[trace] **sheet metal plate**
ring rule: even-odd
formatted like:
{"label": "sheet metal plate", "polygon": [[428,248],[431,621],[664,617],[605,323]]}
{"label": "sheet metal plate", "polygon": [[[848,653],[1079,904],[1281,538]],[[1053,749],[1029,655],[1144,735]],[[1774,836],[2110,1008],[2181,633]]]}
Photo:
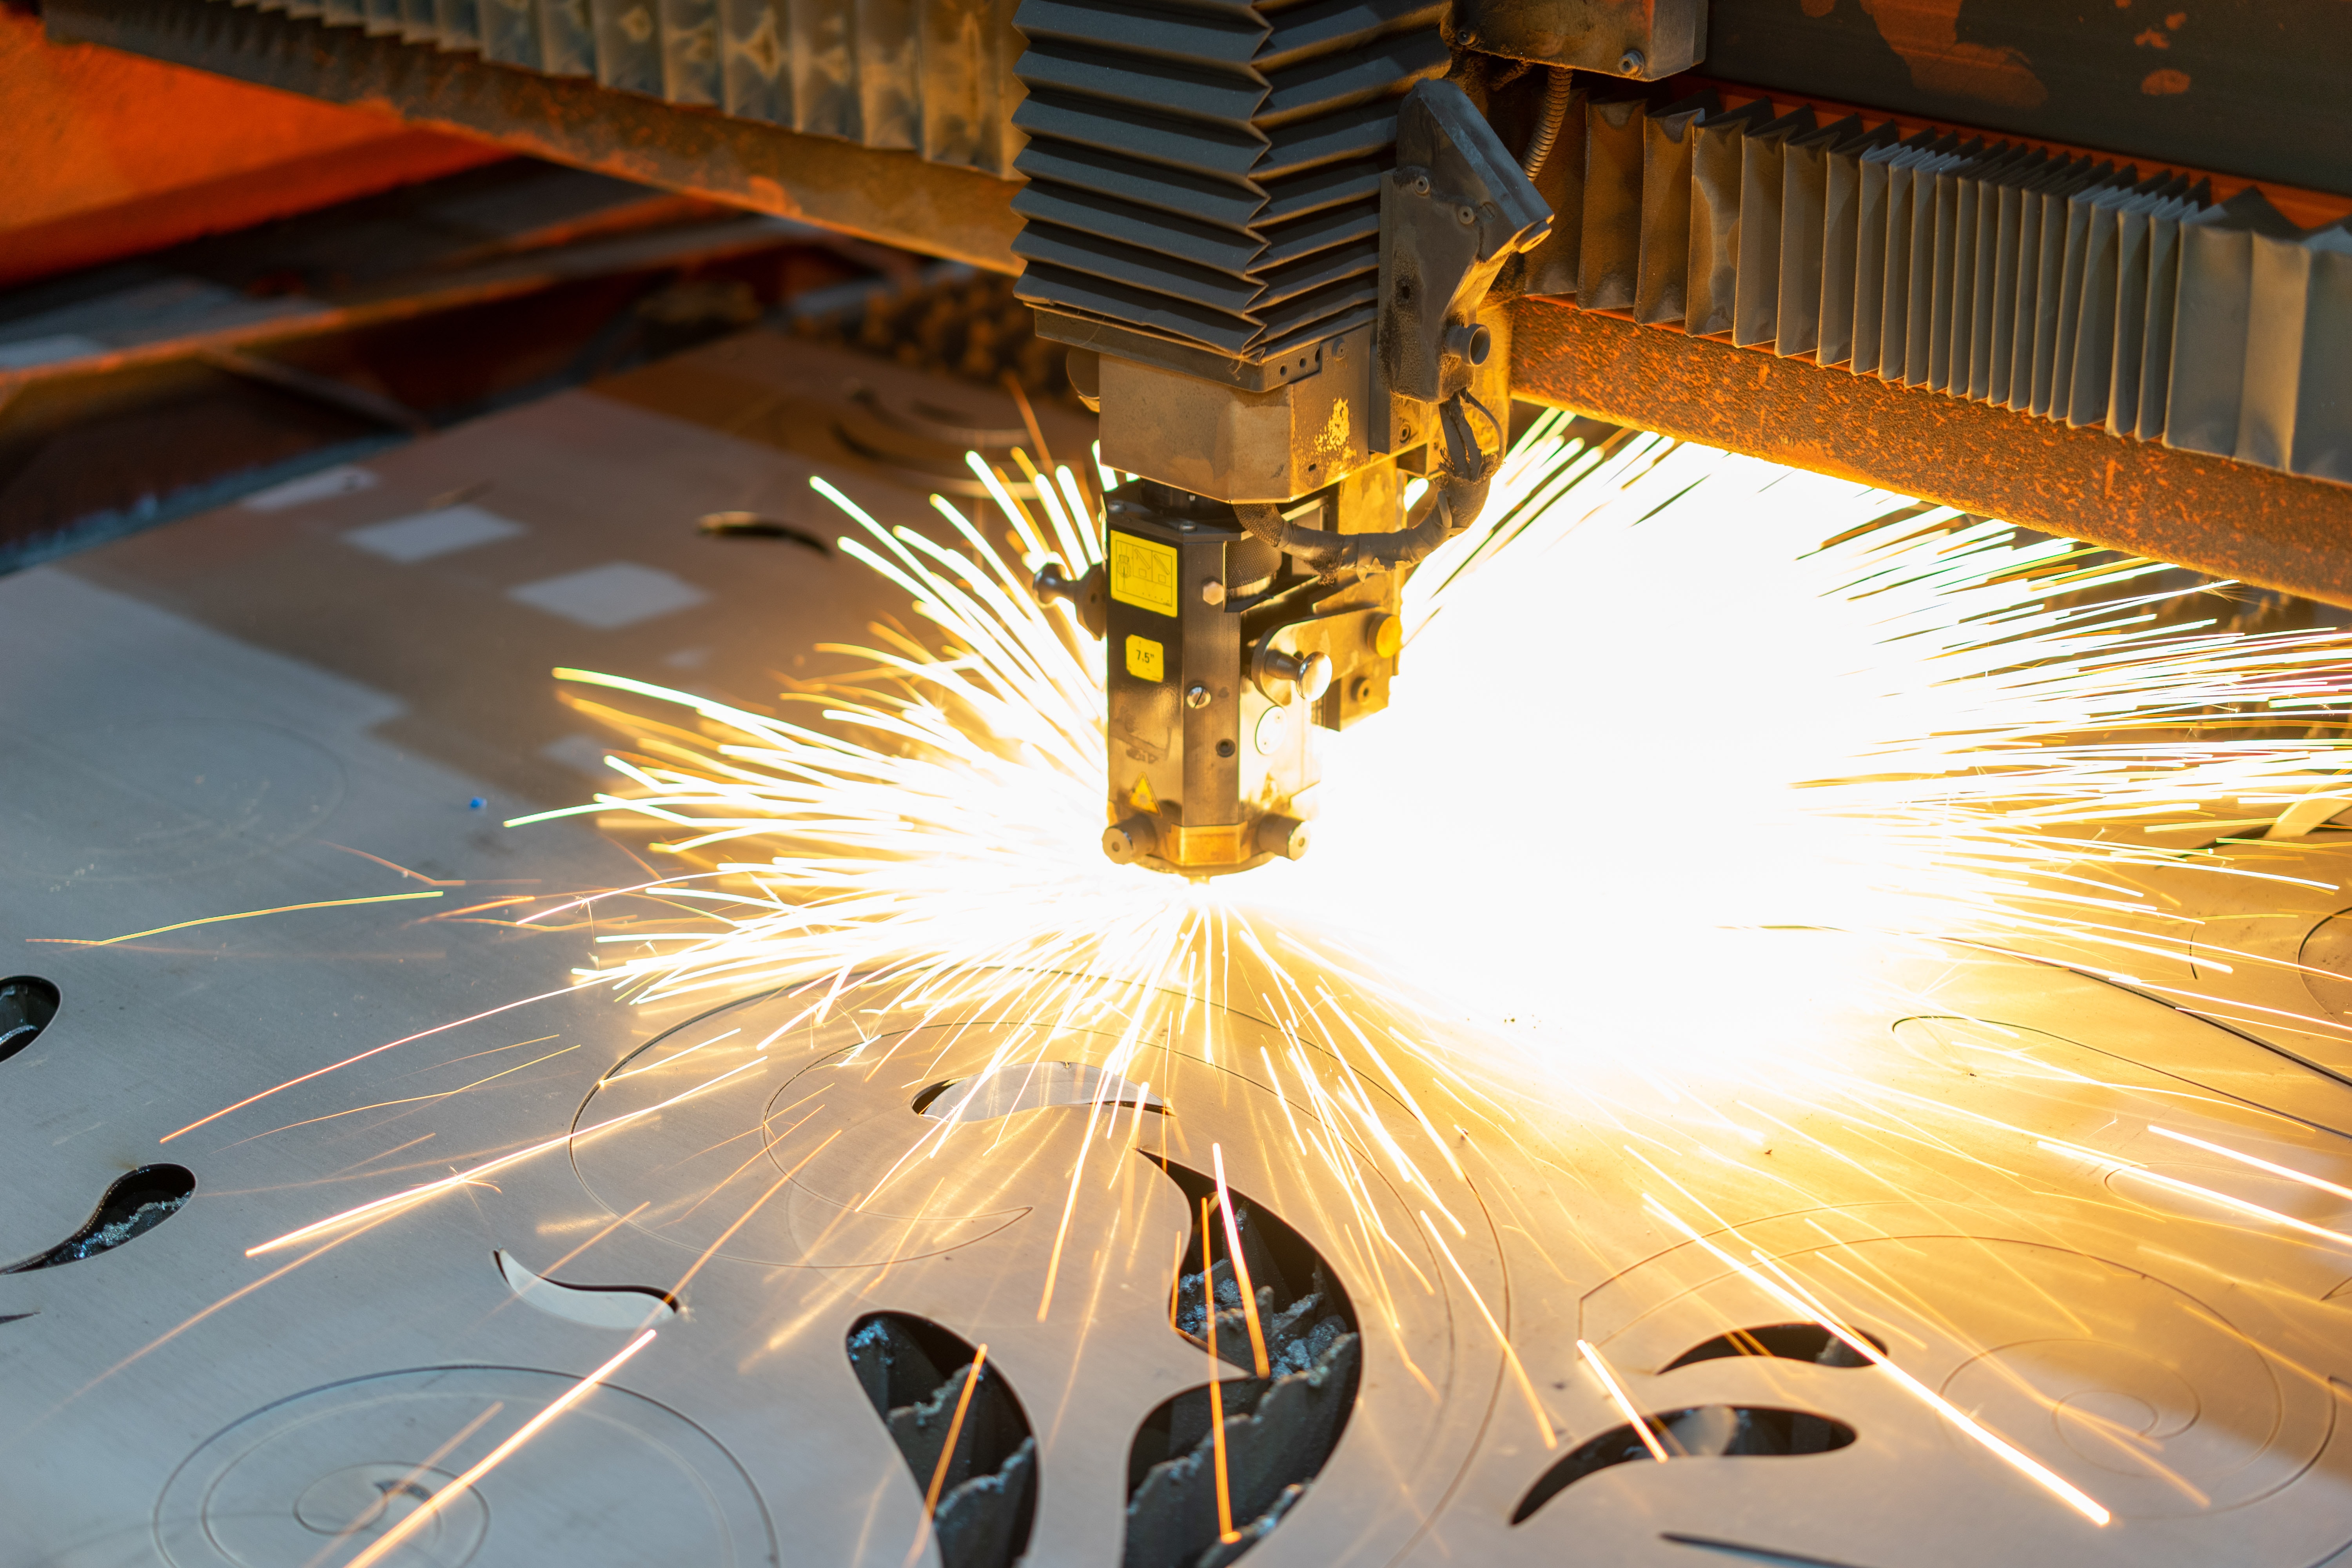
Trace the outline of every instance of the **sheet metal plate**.
{"label": "sheet metal plate", "polygon": [[[76,1229],[110,1181],[162,1158],[197,1173],[187,1208],[113,1252],[0,1280],[0,1563],[61,1568],[304,1568],[335,1509],[457,1474],[620,1348],[627,1335],[519,1300],[493,1252],[574,1283],[666,1287],[715,1235],[677,1182],[714,1143],[767,1128],[785,1087],[851,1042],[808,1037],[648,1141],[526,1161],[273,1276],[297,1251],[248,1258],[244,1249],[331,1213],[576,1124],[603,1075],[697,1009],[618,1006],[600,993],[539,1001],[289,1089],[159,1148],[164,1132],[356,1051],[562,986],[591,934],[428,918],[462,901],[638,880],[633,852],[581,822],[506,830],[502,817],[583,797],[600,739],[555,700],[548,668],[576,664],[758,701],[810,648],[899,607],[863,567],[789,543],[708,539],[693,520],[733,509],[837,532],[805,481],[820,469],[888,521],[922,522],[923,493],[840,444],[816,414],[845,384],[1006,424],[985,395],[756,337],[704,351],[612,395],[574,394],[426,440],[348,473],[0,581],[0,968],[55,981],[64,1006],[36,1045],[0,1066],[0,1259],[33,1255]],[[1628,1059],[1491,1121],[1423,1068],[1366,1092],[1370,1120],[1416,1137],[1403,1095],[1441,1108],[1453,1162],[1410,1181],[1378,1144],[1281,1097],[1249,1060],[1175,1048],[1163,1079],[1170,1157],[1206,1164],[1208,1145],[1331,1260],[1367,1314],[1365,1384],[1346,1437],[1304,1502],[1249,1555],[1255,1568],[1339,1563],[2231,1563],[2287,1568],[2352,1560],[2352,1303],[2351,1204],[2144,1131],[2156,1122],[2352,1185],[2352,1091],[2303,1031],[2276,1037],[2320,1067],[2134,992],[2024,958],[1945,947],[1892,959],[1826,932],[1755,935],[1760,993],[1711,966],[1665,1005],[1755,1039],[1801,1036],[1815,1079],[1760,1083],[1727,1069],[1712,1098],[1667,1115]],[[408,1561],[443,1564],[898,1564],[925,1560],[919,1493],[846,1368],[842,1324],[875,1309],[924,1312],[1001,1355],[1039,1430],[1042,1483],[1033,1563],[1108,1563],[1119,1554],[1125,1454],[1141,1415],[1200,1369],[1165,1319],[1170,1261],[1188,1223],[1174,1186],[1130,1155],[1089,1184],[1069,1290],[1042,1323],[1035,1308],[1072,1127],[1046,1110],[982,1149],[1039,1163],[1015,1203],[959,1165],[924,1207],[860,1237],[824,1223],[840,1191],[821,1168],[697,1272],[656,1342],[436,1522]],[[1786,1322],[1786,1305],[1660,1217],[1656,1201],[1816,1283],[1922,1387],[1976,1415],[2114,1511],[2095,1528],[1878,1369],[1751,1356],[1681,1361],[1727,1326]],[[1833,1452],[1609,1465],[1527,1509],[1546,1474],[1624,1422],[1578,1343],[1594,1345],[1642,1409],[1793,1408],[1856,1434]],[[421,889],[447,897],[193,926],[107,947],[59,945],[227,913]],[[825,1103],[845,1137],[920,1086],[883,1084]],[[2274,854],[2319,881],[2350,851],[2322,837]],[[2299,1231],[2181,1194],[2182,1182],[2294,1217]],[[2175,1184],[2050,1150],[2104,1150]],[[1339,1154],[1302,1163],[1298,1115]]]}

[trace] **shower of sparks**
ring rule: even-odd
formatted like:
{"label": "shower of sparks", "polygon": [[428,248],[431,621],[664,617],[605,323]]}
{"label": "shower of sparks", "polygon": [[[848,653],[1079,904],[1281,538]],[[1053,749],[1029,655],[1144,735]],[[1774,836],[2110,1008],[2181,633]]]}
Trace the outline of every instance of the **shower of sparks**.
{"label": "shower of sparks", "polygon": [[[622,955],[593,973],[646,1000],[808,985],[818,1016],[850,978],[885,977],[911,998],[992,984],[1024,994],[1042,973],[1090,976],[1029,998],[1064,1024],[1108,1010],[1140,987],[1208,974],[1204,953],[1283,948],[1303,1014],[1316,1011],[1314,950],[1448,1000],[1454,1009],[1530,1024],[1591,1012],[1586,976],[1657,972],[1681,934],[1775,924],[2073,944],[2123,978],[2156,947],[2133,919],[2147,900],[2117,874],[2185,860],[2142,831],[2151,823],[2225,822],[2246,799],[2293,803],[2352,762],[2344,739],[2283,734],[2276,715],[2341,700],[2347,640],[2333,630],[2250,636],[2162,620],[2164,570],[1846,483],[1652,437],[1587,448],[1548,417],[1512,453],[1483,520],[1424,564],[1407,587],[1408,645],[1390,710],[1344,735],[1320,734],[1326,779],[1314,854],[1202,887],[1107,862],[1095,841],[1107,788],[1100,645],[1026,586],[1044,559],[1098,560],[1097,521],[1076,514],[1076,485],[1035,487],[1044,525],[982,464],[1001,516],[993,526],[932,498],[954,542],[879,523],[835,488],[814,480],[859,528],[841,547],[905,590],[938,644],[879,626],[868,678],[809,695],[781,717],[583,669],[560,678],[637,700],[573,700],[634,738],[611,762],[630,787],[563,812],[646,824],[684,874],[649,889],[682,918],[600,932]],[[1574,891],[1526,920],[1528,889]]]}
{"label": "shower of sparks", "polygon": [[[1916,1117],[1958,1114],[2019,1152],[2092,1162],[2320,1238],[2336,1233],[1986,1117],[1904,1095],[1789,1044],[1804,1028],[1753,1001],[1787,979],[1719,939],[1769,925],[1832,928],[1905,953],[1939,938],[2040,953],[2195,1005],[2203,998],[2134,971],[2160,951],[2136,873],[2155,868],[2260,879],[2266,875],[2157,842],[2171,828],[2211,837],[2297,811],[2304,830],[2352,757],[2334,730],[2348,644],[2337,631],[2242,635],[2182,617],[2162,568],[1828,479],[1647,437],[1587,447],[1547,416],[1507,458],[1483,520],[1423,564],[1405,590],[1406,649],[1390,711],[1322,742],[1317,848],[1307,859],[1201,884],[1108,863],[1098,848],[1108,772],[1100,643],[1028,585],[1049,557],[1075,575],[1103,555],[1092,496],[1066,467],[1013,487],[973,458],[995,511],[974,517],[934,495],[944,533],[883,525],[831,484],[813,479],[857,530],[840,548],[905,591],[929,633],[877,626],[858,674],[761,711],[613,675],[563,668],[573,705],[630,737],[608,762],[626,785],[552,816],[649,829],[677,875],[542,907],[523,926],[599,906],[598,963],[574,977],[638,1002],[703,1005],[777,993],[791,1016],[755,1048],[847,1005],[898,1018],[1019,1018],[988,1068],[1056,1042],[1103,1069],[1045,1269],[1040,1319],[1050,1310],[1091,1148],[1115,1132],[1150,1050],[1241,1051],[1209,1022],[1222,1006],[1267,1020],[1282,1045],[1255,1049],[1300,1161],[1329,1174],[1365,1239],[1367,1327],[1386,1321],[1403,1366],[1428,1389],[1388,1303],[1388,1267],[1432,1288],[1381,1221],[1354,1152],[1381,1165],[1466,1292],[1548,1448],[1556,1426],[1513,1345],[1507,1295],[1495,1306],[1444,1235],[1468,1236],[1441,1182],[1460,1176],[1456,1119],[1509,1142],[1511,1095],[1575,1094],[1605,1122],[1676,1128],[1697,1164],[1785,1134],[1891,1189],[1895,1178],[1750,1101],[1842,1100],[1866,1138],[1936,1145]],[[2095,1523],[2106,1509],[1900,1369],[1767,1256],[1738,1260],[1654,1202],[1651,1208],[1738,1275],[1835,1335],[2005,1464]],[[261,1243],[255,1256],[382,1218],[709,1089],[756,1063],[755,1057],[656,1104],[511,1152]],[[1223,1231],[1261,1373],[1268,1366],[1219,1147],[1215,1200],[1199,1214],[1202,1247]],[[1744,1004],[1737,1032],[1659,1002],[1697,973]],[[1577,1346],[1654,1458],[1666,1457],[1632,1394],[1583,1340]],[[929,1125],[891,1174],[964,1135],[952,1115]],[[1700,1103],[1675,1087],[1686,1068],[1734,1091]],[[2339,1194],[2330,1184],[2205,1142],[2228,1157]],[[1626,1156],[1694,1195],[1630,1142]]]}

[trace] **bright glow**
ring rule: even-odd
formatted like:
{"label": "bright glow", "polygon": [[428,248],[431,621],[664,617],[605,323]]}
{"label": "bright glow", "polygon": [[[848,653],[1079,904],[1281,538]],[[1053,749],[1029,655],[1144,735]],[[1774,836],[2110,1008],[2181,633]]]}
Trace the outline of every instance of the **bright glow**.
{"label": "bright glow", "polygon": [[[650,998],[890,974],[913,994],[989,970],[1057,968],[1135,985],[1212,938],[1322,952],[1487,1022],[1658,1030],[1639,977],[1670,981],[1715,931],[1772,924],[2087,944],[2125,972],[2145,947],[2128,920],[2144,898],[2099,868],[2179,861],[2170,847],[2095,834],[2106,819],[2195,821],[2208,803],[2270,790],[2294,799],[2344,756],[2342,742],[2194,725],[2214,710],[2316,698],[2336,690],[2343,643],[2333,632],[2239,637],[2202,625],[2163,627],[2136,580],[2159,571],[1837,480],[1648,437],[1588,450],[1542,420],[1507,462],[1484,520],[1424,563],[1407,589],[1408,645],[1389,711],[1343,735],[1327,735],[1316,852],[1202,887],[1107,862],[1096,844],[1105,800],[1100,646],[1029,592],[1026,569],[990,541],[1008,524],[1033,552],[1098,560],[1097,521],[1076,514],[1080,488],[1036,476],[1044,526],[975,458],[1005,522],[988,526],[934,498],[955,542],[884,526],[819,480],[858,529],[841,546],[907,591],[938,647],[879,628],[866,658],[891,682],[839,689],[808,723],[761,714],[617,677],[562,669],[562,679],[638,700],[576,704],[638,737],[628,787],[573,811],[632,815],[661,830],[654,848],[691,860],[705,920],[603,936],[629,953],[595,973]],[[1542,918],[1479,919],[1476,910],[1524,910],[1542,889]],[[1065,990],[1050,1005],[1084,1011],[1102,997]],[[1601,993],[1631,998],[1621,1016],[1596,1016]],[[658,720],[662,705],[689,710],[698,727]]]}
{"label": "bright glow", "polygon": [[[1260,1052],[1300,1161],[1320,1166],[1420,1290],[1433,1283],[1375,1215],[1352,1149],[1397,1186],[1494,1338],[1547,1447],[1557,1436],[1506,1328],[1445,1237],[1470,1234],[1432,1175],[1460,1173],[1451,1121],[1486,1086],[1439,1074],[1466,1037],[1515,1090],[1640,1078],[1675,1118],[1747,1152],[1767,1135],[1676,1089],[1684,1074],[1740,1061],[1739,1081],[1787,1083],[1812,1011],[1759,1004],[1788,994],[1781,957],[1723,940],[1769,924],[1833,927],[1904,952],[1924,934],[2070,951],[2070,962],[2120,973],[2150,951],[2132,923],[2147,901],[2122,875],[2136,867],[2196,865],[2147,828],[2213,837],[2258,803],[2292,807],[2349,761],[2343,742],[2228,717],[2339,698],[2345,641],[2332,631],[2249,637],[2166,620],[2155,567],[1832,479],[1646,437],[1587,449],[1543,419],[1507,459],[1483,520],[1422,565],[1405,595],[1406,647],[1389,711],[1322,744],[1317,848],[1307,858],[1200,885],[1108,862],[1097,847],[1107,796],[1101,647],[1027,584],[1048,554],[1075,573],[1101,559],[1100,521],[1080,475],[1024,464],[1024,493],[974,458],[995,513],[977,518],[934,496],[947,539],[879,522],[821,479],[855,530],[840,547],[908,593],[925,636],[877,626],[861,680],[793,697],[779,717],[615,676],[564,668],[572,705],[630,736],[613,762],[625,784],[564,815],[635,818],[679,875],[618,893],[659,916],[599,922],[604,963],[580,975],[641,1002],[789,993],[810,1023],[855,993],[860,1007],[1027,1019],[1048,1039],[1097,1030],[1104,1083],[1149,1077],[1146,995],[1248,1006],[1284,1035],[1286,1053]],[[1727,1264],[1851,1344],[1930,1410],[2087,1519],[2106,1522],[2103,1507],[1897,1367],[1768,1258]],[[394,1212],[571,1140],[562,1136],[292,1232],[256,1252]],[[1090,1104],[1038,1305],[1049,1314],[1088,1158],[1119,1107]],[[1585,1359],[1655,1456],[1664,1452],[1596,1352]],[[1659,1006],[1699,975],[1733,1007]],[[1894,1093],[1837,1080],[1890,1119],[1913,1109]],[[1242,1260],[1219,1149],[1213,1147],[1230,1253]],[[1371,1279],[1360,1304],[1372,1325],[1391,1281]],[[956,1131],[938,1121],[910,1160]]]}

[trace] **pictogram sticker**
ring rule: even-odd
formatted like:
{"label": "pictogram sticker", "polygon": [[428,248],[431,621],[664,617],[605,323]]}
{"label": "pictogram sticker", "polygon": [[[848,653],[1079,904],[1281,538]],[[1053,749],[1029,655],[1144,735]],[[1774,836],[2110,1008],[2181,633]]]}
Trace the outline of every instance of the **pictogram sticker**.
{"label": "pictogram sticker", "polygon": [[1114,531],[1108,537],[1108,574],[1110,595],[1116,601],[1172,617],[1178,613],[1179,554],[1174,547]]}

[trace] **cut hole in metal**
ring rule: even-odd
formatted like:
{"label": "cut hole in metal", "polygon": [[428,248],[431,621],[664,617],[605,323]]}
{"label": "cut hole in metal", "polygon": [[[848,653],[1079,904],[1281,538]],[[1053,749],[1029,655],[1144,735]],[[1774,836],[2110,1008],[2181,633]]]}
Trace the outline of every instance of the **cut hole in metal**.
{"label": "cut hole in metal", "polygon": [[925,1088],[910,1103],[915,1112],[938,1120],[961,1122],[993,1120],[1025,1110],[1068,1106],[1136,1107],[1164,1114],[1165,1103],[1147,1089],[1099,1067],[1073,1062],[1045,1061],[1004,1064],[966,1079],[948,1079]]}
{"label": "cut hole in metal", "polygon": [[[1696,1363],[1732,1356],[1768,1356],[1837,1368],[1858,1368],[1874,1363],[1825,1327],[1816,1323],[1798,1322],[1734,1330],[1708,1340],[1682,1353],[1660,1371],[1667,1372]],[[1864,1330],[1855,1331],[1883,1354],[1886,1348],[1883,1340]]]}
{"label": "cut hole in metal", "polygon": [[60,1005],[60,994],[54,984],[39,977],[21,975],[0,980],[0,1062],[5,1062],[32,1044],[54,1017]]}
{"label": "cut hole in metal", "polygon": [[[1185,1391],[1160,1405],[1140,1425],[1130,1450],[1124,1568],[1223,1568],[1278,1526],[1322,1468],[1345,1428],[1358,1389],[1361,1345],[1351,1305],[1323,1258],[1300,1234],[1243,1194],[1228,1190],[1242,1252],[1240,1273],[1235,1269],[1213,1176],[1157,1160],[1189,1198],[1195,1220],[1171,1302],[1171,1323],[1206,1350],[1213,1307],[1217,1359],[1254,1373],[1258,1341],[1264,1342],[1269,1375],[1229,1378]],[[1239,1274],[1245,1272],[1255,1301],[1245,1305]]]}
{"label": "cut hole in metal", "polygon": [[[1651,1436],[1672,1460],[1683,1458],[1819,1454],[1841,1449],[1855,1441],[1855,1428],[1830,1417],[1781,1408],[1711,1405],[1679,1409],[1643,1417]],[[1586,1442],[1546,1471],[1512,1514],[1511,1522],[1517,1525],[1570,1486],[1601,1470],[1629,1462],[1654,1463],[1656,1457],[1631,1424],[1614,1427]]]}
{"label": "cut hole in metal", "polygon": [[664,1322],[677,1316],[677,1300],[667,1292],[649,1287],[572,1285],[541,1277],[501,1249],[492,1253],[497,1268],[519,1300],[555,1317],[596,1327],[632,1331]]}
{"label": "cut hole in metal", "polygon": [[845,1342],[851,1368],[901,1453],[931,1512],[931,1528],[944,1568],[1007,1568],[1025,1552],[1033,1524],[1036,1487],[1036,1447],[1026,1415],[997,1366],[987,1363],[974,1347],[935,1322],[909,1314],[881,1312],[866,1315],[853,1325]]}
{"label": "cut hole in metal", "polygon": [[830,557],[833,549],[818,535],[787,522],[748,510],[727,510],[704,514],[698,521],[701,532],[718,537],[771,539],[794,542]]}
{"label": "cut hole in metal", "polygon": [[196,1188],[195,1177],[185,1167],[158,1163],[135,1170],[113,1182],[86,1225],[68,1238],[38,1255],[3,1269],[0,1273],[18,1273],[58,1266],[113,1249],[155,1227],[179,1209]]}

